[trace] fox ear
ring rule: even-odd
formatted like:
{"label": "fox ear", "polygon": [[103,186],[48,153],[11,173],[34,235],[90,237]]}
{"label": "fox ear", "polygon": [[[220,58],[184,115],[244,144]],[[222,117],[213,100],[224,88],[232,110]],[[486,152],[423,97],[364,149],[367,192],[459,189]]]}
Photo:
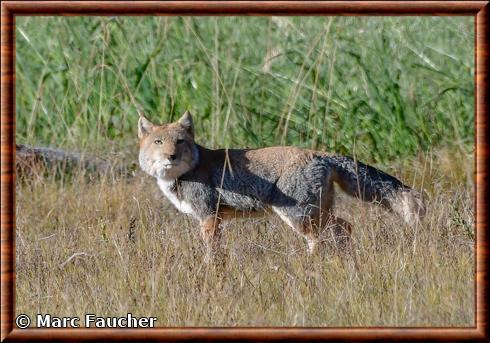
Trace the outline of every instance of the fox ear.
{"label": "fox ear", "polygon": [[149,121],[145,116],[141,115],[140,115],[138,123],[138,138],[141,139],[147,136],[153,128],[154,124]]}
{"label": "fox ear", "polygon": [[187,130],[193,135],[194,130],[193,127],[193,123],[191,114],[189,111],[185,111],[185,112],[182,116],[178,121],[179,124]]}

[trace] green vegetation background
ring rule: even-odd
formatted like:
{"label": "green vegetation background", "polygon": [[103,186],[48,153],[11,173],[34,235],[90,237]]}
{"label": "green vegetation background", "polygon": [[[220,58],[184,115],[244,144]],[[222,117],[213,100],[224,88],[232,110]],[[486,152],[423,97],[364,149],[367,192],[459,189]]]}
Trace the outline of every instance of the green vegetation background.
{"label": "green vegetation background", "polygon": [[364,160],[384,162],[404,158],[435,147],[446,147],[472,151],[474,138],[474,34],[472,17],[88,17],[16,17],[16,103],[18,143],[58,146],[79,151],[104,151],[108,149],[135,150],[137,113],[141,111],[156,122],[173,121],[187,108],[196,116],[197,141],[208,147],[254,147],[284,144],[301,146],[358,156]]}

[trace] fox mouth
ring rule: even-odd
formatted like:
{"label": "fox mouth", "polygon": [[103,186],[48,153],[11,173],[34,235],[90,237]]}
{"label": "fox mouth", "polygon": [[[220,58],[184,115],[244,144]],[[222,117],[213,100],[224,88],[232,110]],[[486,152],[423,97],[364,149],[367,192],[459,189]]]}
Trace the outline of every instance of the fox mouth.
{"label": "fox mouth", "polygon": [[157,173],[164,173],[164,174],[169,171],[173,168],[175,168],[177,164],[169,161],[158,161],[158,160],[153,162],[153,170]]}
{"label": "fox mouth", "polygon": [[162,168],[165,169],[170,169],[176,165],[171,163],[165,163],[167,164],[162,164]]}

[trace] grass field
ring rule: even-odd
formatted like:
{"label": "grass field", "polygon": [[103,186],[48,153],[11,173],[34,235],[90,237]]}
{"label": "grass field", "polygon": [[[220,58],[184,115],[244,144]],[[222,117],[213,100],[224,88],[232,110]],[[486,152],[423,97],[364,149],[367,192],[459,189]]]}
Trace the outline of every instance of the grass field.
{"label": "grass field", "polygon": [[66,315],[150,315],[158,317],[158,326],[290,325],[307,326],[474,326],[474,162],[473,17],[342,18],[197,18],[145,17],[70,18],[18,17],[16,21],[16,85],[17,143],[48,145],[134,163],[137,159],[136,124],[139,110],[158,123],[174,120],[188,108],[196,118],[196,140],[207,147],[253,147],[287,144],[353,155],[392,174],[427,194],[428,215],[420,227],[408,227],[386,211],[340,195],[336,212],[354,225],[352,248],[340,253],[328,245],[318,254],[308,258],[304,241],[276,218],[240,220],[226,224],[222,245],[225,258],[220,264],[206,265],[202,260],[203,249],[195,221],[178,213],[156,188],[153,180],[139,172],[131,179],[102,178],[89,181],[77,173],[66,179],[40,173],[17,183],[16,313]]}

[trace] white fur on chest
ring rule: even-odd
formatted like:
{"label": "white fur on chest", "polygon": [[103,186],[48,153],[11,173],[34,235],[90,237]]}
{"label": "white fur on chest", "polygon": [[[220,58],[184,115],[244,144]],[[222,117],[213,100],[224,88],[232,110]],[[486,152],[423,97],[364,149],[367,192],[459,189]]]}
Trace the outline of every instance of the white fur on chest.
{"label": "white fur on chest", "polygon": [[173,189],[175,181],[166,181],[161,179],[157,179],[157,183],[164,194],[180,212],[187,214],[194,214],[194,211],[190,203],[189,203],[184,200],[180,200],[172,189]]}

